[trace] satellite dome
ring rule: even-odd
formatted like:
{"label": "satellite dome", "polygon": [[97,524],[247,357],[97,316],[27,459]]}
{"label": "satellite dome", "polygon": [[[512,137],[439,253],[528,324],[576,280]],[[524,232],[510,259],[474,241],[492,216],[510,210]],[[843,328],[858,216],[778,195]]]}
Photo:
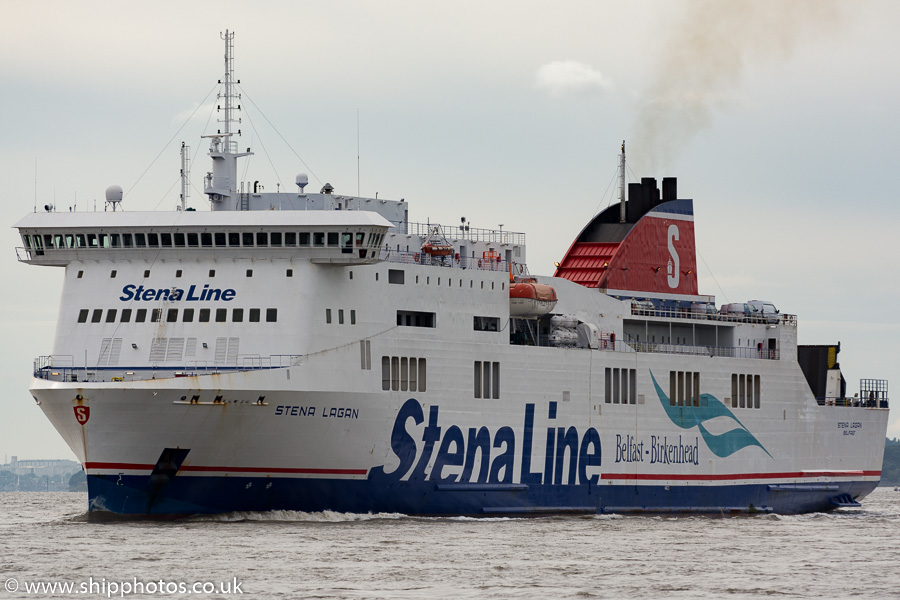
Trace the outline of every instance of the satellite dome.
{"label": "satellite dome", "polygon": [[306,185],[308,185],[308,177],[306,173],[300,173],[295,177],[295,181],[296,185],[300,188],[301,192],[303,192]]}
{"label": "satellite dome", "polygon": [[121,203],[123,196],[123,190],[121,186],[117,185],[110,185],[106,190],[105,194],[107,202],[114,203]]}

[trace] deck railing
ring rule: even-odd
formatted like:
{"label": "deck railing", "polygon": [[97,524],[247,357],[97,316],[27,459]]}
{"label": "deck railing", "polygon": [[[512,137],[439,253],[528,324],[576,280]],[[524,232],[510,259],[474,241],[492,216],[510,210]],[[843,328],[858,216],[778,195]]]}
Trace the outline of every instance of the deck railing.
{"label": "deck railing", "polygon": [[518,245],[525,245],[525,233],[499,230],[476,228],[469,225],[460,225],[450,226],[433,223],[399,222],[399,227],[406,226],[406,234],[427,237],[438,227],[441,233],[450,240],[463,240],[477,242]]}
{"label": "deck railing", "polygon": [[75,366],[71,355],[45,355],[34,359],[34,377],[46,380],[66,382],[110,382],[133,381],[225,373],[288,367],[298,364],[303,355],[239,355],[235,364],[222,365],[209,361],[189,361],[182,365],[124,366]]}
{"label": "deck railing", "polygon": [[796,315],[777,313],[779,314],[755,315],[747,316],[739,314],[713,312],[704,310],[681,308],[660,308],[648,306],[643,304],[633,303],[631,307],[631,314],[637,316],[644,316],[668,318],[685,318],[726,322],[732,322],[766,324],[797,325],[797,319]]}
{"label": "deck railing", "polygon": [[388,250],[383,250],[381,257],[391,263],[400,264],[417,264],[425,266],[447,267],[452,268],[480,270],[487,271],[508,272],[512,269],[515,276],[527,275],[527,269],[524,263],[513,261],[500,260],[496,258],[462,256],[458,258],[454,255],[442,257],[432,256],[423,252]]}

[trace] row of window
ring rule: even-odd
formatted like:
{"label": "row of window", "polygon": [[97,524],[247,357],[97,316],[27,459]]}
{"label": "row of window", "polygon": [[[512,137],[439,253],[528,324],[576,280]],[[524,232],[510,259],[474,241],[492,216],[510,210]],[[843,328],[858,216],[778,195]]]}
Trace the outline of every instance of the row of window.
{"label": "row of window", "polygon": [[382,356],[382,390],[387,391],[395,391],[426,392],[427,364],[426,358],[388,356]]}
{"label": "row of window", "polygon": [[289,247],[338,247],[345,248],[360,247],[379,248],[385,233],[370,233],[367,240],[365,232],[339,232],[335,231],[307,232],[286,231],[282,232],[185,232],[163,233],[69,233],[22,235],[24,246],[40,254],[43,250],[62,249],[121,249],[144,248],[190,248]]}
{"label": "row of window", "polygon": [[669,400],[671,406],[693,406],[697,407],[701,406],[700,393],[700,372],[670,371],[670,391]]}
{"label": "row of window", "polygon": [[500,323],[500,319],[496,317],[478,316],[474,316],[473,329],[476,331],[490,331],[495,332],[499,331]]}
{"label": "row of window", "polygon": [[[216,269],[209,269],[207,277],[214,278],[216,274]],[[175,278],[181,278],[183,273],[182,269],[177,269],[175,272]],[[143,271],[143,278],[146,279],[150,277],[151,271],[148,269]],[[285,275],[289,278],[293,276],[293,269],[286,269]],[[110,271],[110,278],[117,278],[117,270],[114,269]],[[247,269],[245,274],[248,278],[253,276],[253,269]],[[79,270],[77,273],[77,278],[80,279],[84,277],[84,270]],[[352,280],[352,273],[351,278]]]}
{"label": "row of window", "polygon": [[494,399],[498,399],[500,391],[500,367],[499,362],[478,361],[474,361],[474,398]]}
{"label": "row of window", "polygon": [[636,369],[629,369],[609,368],[605,368],[605,403],[620,404],[637,404],[636,383]]}
{"label": "row of window", "polygon": [[396,316],[396,326],[418,327],[435,328],[436,316],[435,312],[410,311],[398,310]]}
{"label": "row of window", "polygon": [[743,374],[732,374],[731,383],[732,392],[731,395],[731,402],[732,408],[749,408],[760,409],[760,389],[761,379],[759,375]]}
{"label": "row of window", "polygon": [[[103,316],[103,309],[80,309],[78,316],[77,323],[87,323],[90,318],[90,323],[127,323],[131,322],[142,323],[147,321],[148,310],[150,314],[150,322],[179,322],[179,313],[181,313],[181,321],[186,323],[193,322],[196,316],[198,322],[204,323],[213,320],[217,322],[228,322],[228,308],[216,308],[214,314],[210,308],[203,308],[199,309],[189,308],[150,309],[142,308],[136,309],[126,308],[124,309],[107,309],[105,320]],[[247,322],[261,322],[263,315],[263,309],[257,308],[246,309]],[[231,313],[231,322],[244,322],[245,308],[232,308]],[[264,314],[265,322],[277,322],[277,308],[266,308]]]}
{"label": "row of window", "polygon": [[[345,313],[344,309],[337,309],[337,324],[345,324]],[[331,324],[333,321],[331,308],[326,308],[325,312],[326,320],[326,324]],[[349,312],[350,322],[351,326],[356,324],[356,312],[353,308]]]}
{"label": "row of window", "polygon": [[[398,269],[388,269],[388,283],[395,284],[405,284],[405,271]],[[448,287],[453,287],[453,279],[449,277],[445,279]],[[458,278],[458,287],[463,288],[463,278]],[[430,285],[431,276],[425,276],[425,284]],[[442,278],[437,276],[436,280],[438,286],[442,285]],[[490,281],[490,289],[494,291],[496,282]],[[419,284],[420,280],[420,276],[415,274],[415,284]],[[470,288],[474,289],[474,281],[469,279]],[[481,289],[485,289],[485,281],[481,281],[480,284]],[[505,282],[501,282],[501,290],[505,290]],[[376,281],[379,281],[379,275],[376,271]]]}

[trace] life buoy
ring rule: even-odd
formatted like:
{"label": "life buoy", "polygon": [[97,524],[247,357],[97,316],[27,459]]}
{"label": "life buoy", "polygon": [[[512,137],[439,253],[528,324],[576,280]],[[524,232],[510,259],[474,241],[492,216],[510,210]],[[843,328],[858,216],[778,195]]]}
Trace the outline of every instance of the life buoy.
{"label": "life buoy", "polygon": [[414,260],[417,264],[419,261],[419,253],[415,253],[414,256]]}

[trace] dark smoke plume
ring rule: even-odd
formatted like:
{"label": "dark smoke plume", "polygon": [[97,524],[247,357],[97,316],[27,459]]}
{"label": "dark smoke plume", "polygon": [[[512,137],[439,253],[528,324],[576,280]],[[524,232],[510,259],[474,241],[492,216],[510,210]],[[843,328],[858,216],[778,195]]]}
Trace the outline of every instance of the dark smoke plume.
{"label": "dark smoke plume", "polygon": [[712,125],[714,111],[729,108],[738,94],[745,64],[788,59],[800,42],[816,37],[827,43],[840,25],[841,12],[837,0],[695,0],[686,4],[678,19],[668,23],[655,76],[640,100],[635,128],[634,149],[649,163],[643,166],[655,169],[669,165],[679,148],[690,142],[698,133]]}

